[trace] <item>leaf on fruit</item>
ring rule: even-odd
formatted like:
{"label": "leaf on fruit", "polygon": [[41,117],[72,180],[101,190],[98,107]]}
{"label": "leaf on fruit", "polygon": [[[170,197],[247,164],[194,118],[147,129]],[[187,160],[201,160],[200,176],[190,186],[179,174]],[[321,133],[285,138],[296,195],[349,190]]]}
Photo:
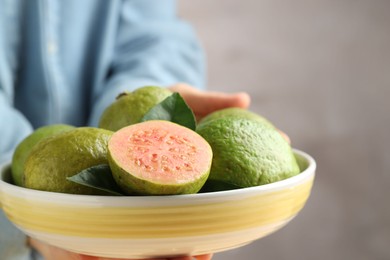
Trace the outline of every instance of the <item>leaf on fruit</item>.
{"label": "leaf on fruit", "polygon": [[164,120],[179,124],[186,127],[192,129],[190,130],[195,130],[196,126],[196,120],[193,112],[182,97],[181,98],[180,94],[175,92],[161,102],[156,105],[147,112],[141,120],[141,122],[152,120]]}
{"label": "leaf on fruit", "polygon": [[124,195],[116,183],[112,175],[109,165],[105,164],[93,166],[92,167],[85,169],[79,173],[73,176],[67,178],[67,180],[74,182],[78,184],[86,186],[103,191],[113,195],[120,196]]}

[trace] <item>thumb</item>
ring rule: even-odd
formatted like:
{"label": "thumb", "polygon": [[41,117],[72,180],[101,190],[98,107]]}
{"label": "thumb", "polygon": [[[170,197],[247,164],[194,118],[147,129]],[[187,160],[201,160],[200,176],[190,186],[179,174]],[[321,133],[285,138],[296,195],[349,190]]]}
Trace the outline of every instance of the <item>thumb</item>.
{"label": "thumb", "polygon": [[232,107],[236,107],[246,109],[249,107],[250,102],[250,98],[248,94],[243,92],[231,94],[224,93],[218,92],[201,92],[188,101],[189,106],[192,108],[195,114],[199,119],[215,111],[223,109]]}

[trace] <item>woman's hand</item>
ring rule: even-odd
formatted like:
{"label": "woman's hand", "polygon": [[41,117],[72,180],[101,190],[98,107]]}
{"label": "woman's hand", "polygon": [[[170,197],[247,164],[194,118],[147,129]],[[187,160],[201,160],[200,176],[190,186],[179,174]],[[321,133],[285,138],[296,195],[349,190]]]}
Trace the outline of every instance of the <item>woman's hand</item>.
{"label": "woman's hand", "polygon": [[[235,107],[247,109],[250,104],[250,98],[248,94],[244,92],[230,94],[222,92],[204,91],[194,88],[187,84],[183,83],[179,83],[168,88],[172,91],[180,93],[181,96],[185,99],[186,103],[190,106],[193,111],[195,115],[197,120],[199,120],[210,113],[224,108]],[[278,130],[285,140],[291,144],[289,136],[282,131],[278,129]]]}
{"label": "woman's hand", "polygon": [[[45,260],[121,260],[121,259],[101,258],[93,256],[82,255],[80,254],[74,253],[64,250],[30,238],[29,241],[30,246],[34,248],[43,256]],[[200,260],[210,260],[212,257],[212,255],[202,255],[200,256],[193,256],[195,257],[188,256],[182,257],[166,258],[162,258],[144,259],[147,260],[191,260],[195,259]],[[130,258],[125,260],[131,260]]]}
{"label": "woman's hand", "polygon": [[203,91],[190,86],[190,85],[183,83],[179,83],[168,88],[172,91],[178,92],[184,99],[189,106],[190,106],[198,120],[211,113],[217,110],[230,107],[248,108],[250,104],[250,98],[248,94],[244,92],[230,94],[222,92],[207,91]]}

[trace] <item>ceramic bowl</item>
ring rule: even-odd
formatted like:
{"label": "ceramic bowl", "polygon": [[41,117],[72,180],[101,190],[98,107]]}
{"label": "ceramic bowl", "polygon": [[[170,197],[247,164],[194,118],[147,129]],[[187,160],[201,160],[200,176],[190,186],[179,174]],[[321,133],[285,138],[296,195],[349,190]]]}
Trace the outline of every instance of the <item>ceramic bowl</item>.
{"label": "ceramic bowl", "polygon": [[31,237],[68,250],[84,254],[105,257],[139,259],[160,256],[194,255],[219,252],[239,247],[261,238],[281,228],[294,218],[304,206],[310,194],[315,174],[316,164],[311,156],[301,151],[294,150],[302,172],[291,178],[270,184],[254,187],[225,191],[184,195],[160,196],[94,196],[65,194],[26,189],[12,184],[9,164],[2,165],[0,184],[0,205],[11,222],[17,227]]}

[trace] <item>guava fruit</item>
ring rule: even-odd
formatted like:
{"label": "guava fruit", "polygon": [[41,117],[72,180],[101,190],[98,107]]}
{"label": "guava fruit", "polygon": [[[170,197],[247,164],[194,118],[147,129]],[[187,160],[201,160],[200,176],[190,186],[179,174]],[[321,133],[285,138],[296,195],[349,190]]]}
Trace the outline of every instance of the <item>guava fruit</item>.
{"label": "guava fruit", "polygon": [[99,127],[113,131],[119,130],[120,128],[140,122],[141,118],[154,106],[159,103],[172,94],[172,92],[165,88],[154,86],[146,86],[137,89],[132,92],[128,92],[120,94],[114,102],[104,110],[99,122]]}
{"label": "guava fruit", "polygon": [[274,127],[274,126],[269,120],[264,117],[260,116],[260,115],[246,109],[235,107],[232,107],[223,109],[214,112],[201,119],[198,124],[203,124],[215,119],[224,118],[249,119],[258,121],[270,126],[270,127]]}
{"label": "guava fruit", "polygon": [[104,164],[108,164],[107,157],[107,147],[108,141],[113,132],[108,130],[91,127],[79,127],[72,130],[65,132],[46,138],[34,146],[26,161],[24,177],[24,186],[28,188],[46,191],[77,194],[103,194],[95,189],[69,181],[66,178],[77,174],[83,170],[96,165]]}
{"label": "guava fruit", "polygon": [[54,125],[49,125],[38,128],[19,143],[15,150],[13,154],[11,165],[12,175],[14,183],[19,186],[23,186],[23,175],[25,162],[33,147],[39,142],[45,138],[55,135],[62,132],[67,131],[74,129],[74,126],[69,125],[65,124],[52,124]]}
{"label": "guava fruit", "polygon": [[209,174],[212,160],[212,150],[209,144],[199,135],[195,131],[172,122],[160,120],[151,120],[122,128],[113,134],[108,144],[108,156],[109,164],[115,180],[122,190],[129,194],[156,195],[181,194],[186,194],[195,193],[199,191],[205,182]]}
{"label": "guava fruit", "polygon": [[211,190],[219,190],[234,188],[241,188],[267,184],[291,177],[299,173],[299,168],[291,148],[289,144],[276,129],[263,122],[249,119],[238,118],[218,118],[197,126],[197,131],[202,137],[208,141],[213,150],[213,159],[209,177],[204,189]]}

